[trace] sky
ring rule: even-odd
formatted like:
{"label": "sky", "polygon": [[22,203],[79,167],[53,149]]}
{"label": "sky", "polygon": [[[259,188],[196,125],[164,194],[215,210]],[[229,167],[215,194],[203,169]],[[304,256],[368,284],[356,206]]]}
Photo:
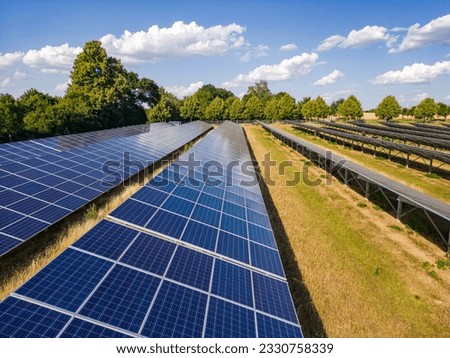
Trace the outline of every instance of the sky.
{"label": "sky", "polygon": [[267,80],[273,94],[284,90],[297,99],[321,96],[328,102],[353,95],[358,96],[365,110],[373,108],[387,95],[394,95],[403,107],[415,105],[427,96],[450,105],[450,0],[302,0],[290,1],[246,0],[210,1],[136,0],[79,0],[75,1],[51,0],[0,0],[0,93],[10,93],[17,98],[30,87],[49,94],[63,96],[67,87],[73,62],[87,41],[99,39],[109,55],[120,58],[126,69],[151,79],[180,98],[193,93],[205,83],[228,89],[238,96],[245,94],[249,86],[260,80]]}

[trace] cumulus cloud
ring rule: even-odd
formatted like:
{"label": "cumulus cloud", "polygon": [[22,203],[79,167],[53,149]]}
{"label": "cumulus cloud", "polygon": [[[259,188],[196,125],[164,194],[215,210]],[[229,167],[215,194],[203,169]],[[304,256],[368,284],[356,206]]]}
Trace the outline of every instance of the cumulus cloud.
{"label": "cumulus cloud", "polygon": [[19,79],[17,80],[26,79],[28,77],[26,73],[22,72],[17,70],[16,72],[15,70],[14,76],[13,74],[14,79]]}
{"label": "cumulus cloud", "polygon": [[47,45],[39,50],[30,50],[24,55],[23,60],[24,64],[33,68],[52,69],[67,70],[71,68],[76,57],[83,49],[80,47],[71,47],[66,43],[59,46],[51,46]]}
{"label": "cumulus cloud", "polygon": [[282,45],[279,49],[281,51],[292,51],[297,50],[298,47],[293,43],[289,43],[289,44]]}
{"label": "cumulus cloud", "polygon": [[450,14],[444,16],[434,19],[422,27],[417,23],[409,27],[405,36],[397,48],[392,48],[388,51],[391,53],[408,51],[424,47],[431,44],[443,44],[450,47]]}
{"label": "cumulus cloud", "polygon": [[331,49],[335,47],[344,48],[359,48],[367,46],[377,42],[386,41],[389,39],[388,31],[385,27],[377,26],[366,26],[359,30],[353,30],[345,37],[341,35],[334,35],[329,37],[321,42],[316,51],[326,51]]}
{"label": "cumulus cloud", "polygon": [[201,81],[197,81],[199,82],[192,83],[187,87],[181,86],[177,86],[167,87],[166,90],[171,93],[175,95],[177,97],[181,99],[186,96],[192,95],[194,93],[204,85],[205,84]]}
{"label": "cumulus cloud", "polygon": [[282,61],[278,64],[272,65],[263,65],[258,67],[246,74],[240,74],[230,81],[223,83],[224,87],[229,88],[238,87],[242,85],[250,84],[261,80],[272,81],[282,81],[294,79],[304,75],[310,72],[312,67],[316,64],[318,57],[317,53],[311,52],[313,53],[304,53]]}
{"label": "cumulus cloud", "polygon": [[226,26],[218,25],[207,28],[200,26],[195,22],[187,24],[181,21],[177,21],[171,27],[165,28],[161,28],[156,25],[151,26],[147,31],[141,31],[135,32],[125,31],[120,37],[110,34],[103,36],[100,40],[109,54],[119,57],[125,62],[132,63],[147,61],[154,61],[160,58],[165,57],[191,56],[196,55],[206,56],[223,55],[232,49],[237,49],[243,47],[246,43],[242,34],[245,32],[246,28],[234,23]]}
{"label": "cumulus cloud", "polygon": [[5,87],[11,84],[12,80],[12,78],[11,77],[7,77],[3,79],[0,83],[0,85],[1,87]]}
{"label": "cumulus cloud", "polygon": [[9,67],[20,61],[23,57],[25,53],[18,51],[17,52],[2,54],[0,52],[0,68],[4,68]]}
{"label": "cumulus cloud", "polygon": [[332,84],[338,81],[338,80],[344,76],[344,75],[345,74],[338,70],[334,70],[334,71],[327,75],[323,77],[314,83],[314,85],[318,85],[320,86],[325,85]]}
{"label": "cumulus cloud", "polygon": [[265,45],[261,44],[256,46],[251,49],[248,50],[244,55],[240,57],[240,60],[244,62],[248,62],[253,57],[266,57],[269,51],[269,47]]}
{"label": "cumulus cloud", "polygon": [[66,91],[70,83],[70,80],[67,81],[56,85],[55,90],[57,93],[62,94]]}
{"label": "cumulus cloud", "polygon": [[412,65],[403,67],[403,70],[393,71],[389,71],[376,77],[371,83],[384,85],[391,84],[411,84],[430,83],[435,80],[438,76],[450,74],[450,61],[444,61],[442,62],[437,62],[432,65],[428,65],[421,63],[416,63]]}

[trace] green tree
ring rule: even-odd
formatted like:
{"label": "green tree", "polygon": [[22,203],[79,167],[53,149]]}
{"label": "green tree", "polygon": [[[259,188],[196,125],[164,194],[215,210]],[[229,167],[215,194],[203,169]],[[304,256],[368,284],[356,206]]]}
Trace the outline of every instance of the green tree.
{"label": "green tree", "polygon": [[287,93],[282,93],[280,97],[277,94],[278,100],[278,119],[283,120],[291,120],[295,118],[296,110],[296,104],[295,100],[292,96]]}
{"label": "green tree", "polygon": [[345,120],[354,119],[358,119],[362,117],[363,116],[363,112],[361,104],[359,100],[353,95],[351,95],[343,102],[339,105],[338,110],[338,114],[344,118]]}
{"label": "green tree", "polygon": [[389,121],[396,117],[397,117],[402,113],[402,109],[395,97],[396,96],[389,95],[384,98],[379,104],[375,110],[375,115],[380,119],[387,121]]}
{"label": "green tree", "polygon": [[148,123],[149,122],[163,122],[171,120],[171,112],[169,107],[165,99],[161,100],[155,105],[150,109],[147,112]]}
{"label": "green tree", "polygon": [[249,86],[248,89],[247,94],[246,94],[243,99],[245,103],[251,96],[256,96],[260,101],[262,105],[265,105],[267,101],[271,98],[272,95],[270,90],[268,86],[268,82],[263,80],[262,80],[258,82],[256,82],[253,86]]}
{"label": "green tree", "polygon": [[223,119],[224,115],[224,102],[221,98],[217,97],[209,104],[205,111],[205,116],[210,120],[219,120]]}
{"label": "green tree", "polygon": [[192,95],[184,98],[180,107],[180,113],[182,118],[190,121],[199,119],[198,114],[200,105],[198,99]]}
{"label": "green tree", "polygon": [[428,120],[432,120],[436,114],[438,110],[438,107],[435,102],[434,99],[428,98],[426,98],[419,103],[415,109],[414,114],[415,118],[420,120],[423,119]]}
{"label": "green tree", "polygon": [[258,120],[263,119],[264,115],[264,109],[258,97],[254,95],[253,95],[248,98],[248,99],[245,105],[243,113],[243,119],[250,120]]}
{"label": "green tree", "polygon": [[299,119],[303,119],[306,117],[304,117],[302,109],[304,105],[305,104],[311,100],[311,97],[303,97],[302,100],[297,103],[296,107],[296,111]]}
{"label": "green tree", "polygon": [[330,108],[330,115],[334,116],[337,115],[337,111],[340,104],[344,102],[344,100],[343,98],[339,98],[339,99],[332,102],[329,108]]}
{"label": "green tree", "polygon": [[450,112],[450,107],[446,105],[446,104],[442,102],[438,102],[437,104],[438,108],[437,109],[437,113],[439,116],[444,118],[445,121],[446,119],[448,114],[449,116]]}
{"label": "green tree", "polygon": [[61,100],[32,88],[26,91],[19,97],[18,101],[23,119],[24,125],[26,130],[44,135],[61,134],[56,131],[59,127],[59,118],[54,118],[53,107]]}
{"label": "green tree", "polygon": [[316,109],[315,117],[319,118],[318,119],[322,118],[326,118],[329,114],[330,110],[328,105],[327,104],[321,96],[318,96],[315,100],[315,111]]}
{"label": "green tree", "polygon": [[228,119],[236,121],[236,120],[240,120],[242,117],[244,108],[242,102],[239,98],[234,98],[228,110]]}
{"label": "green tree", "polygon": [[267,122],[268,121],[272,121],[272,122],[277,120],[280,119],[280,101],[277,97],[273,97],[267,101],[264,107],[264,116]]}
{"label": "green tree", "polygon": [[12,95],[8,94],[0,94],[0,133],[7,136],[11,142],[13,140],[13,136],[18,132],[23,129],[23,122],[20,113],[20,109],[18,103]]}
{"label": "green tree", "polygon": [[227,90],[221,88],[217,88],[210,84],[208,84],[201,87],[197,92],[192,95],[196,100],[198,104],[196,115],[197,118],[203,120],[208,120],[206,114],[206,110],[212,101],[217,97],[218,97],[225,101],[228,97],[234,97],[233,93]]}
{"label": "green tree", "polygon": [[309,100],[303,104],[302,105],[301,109],[301,113],[303,117],[309,120],[311,120],[316,117],[317,112],[316,105],[316,101],[314,100]]}

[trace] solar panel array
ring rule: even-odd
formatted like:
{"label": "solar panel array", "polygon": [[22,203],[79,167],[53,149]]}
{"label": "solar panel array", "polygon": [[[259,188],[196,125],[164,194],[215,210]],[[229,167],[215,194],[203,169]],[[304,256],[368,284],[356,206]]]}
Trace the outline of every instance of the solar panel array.
{"label": "solar panel array", "polygon": [[[182,126],[157,125],[155,130],[150,130],[148,125],[128,127],[112,130],[87,133],[22,142],[11,143],[0,145],[0,155],[2,159],[0,166],[0,256],[60,220],[135,174],[140,170],[176,150],[208,130],[211,126],[198,122]],[[109,171],[103,170],[103,165],[109,162]]]}
{"label": "solar panel array", "polygon": [[277,337],[298,337],[302,335],[271,227],[243,132],[240,126],[225,122],[110,214],[109,218],[101,222],[0,304],[0,336],[13,337]]}

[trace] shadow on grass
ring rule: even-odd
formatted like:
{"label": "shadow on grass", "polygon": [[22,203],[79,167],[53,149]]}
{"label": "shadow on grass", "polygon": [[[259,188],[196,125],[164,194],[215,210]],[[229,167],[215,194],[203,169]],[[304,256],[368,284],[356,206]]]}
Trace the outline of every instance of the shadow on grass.
{"label": "shadow on grass", "polygon": [[286,276],[293,299],[295,307],[302,329],[304,336],[308,338],[323,338],[327,337],[327,333],[307,287],[303,279],[302,274],[297,262],[294,251],[290,243],[289,239],[268,188],[261,176],[260,170],[250,144],[246,135],[247,143],[258,176],[260,187],[269,216],[270,220],[282,261]]}

